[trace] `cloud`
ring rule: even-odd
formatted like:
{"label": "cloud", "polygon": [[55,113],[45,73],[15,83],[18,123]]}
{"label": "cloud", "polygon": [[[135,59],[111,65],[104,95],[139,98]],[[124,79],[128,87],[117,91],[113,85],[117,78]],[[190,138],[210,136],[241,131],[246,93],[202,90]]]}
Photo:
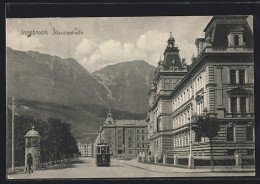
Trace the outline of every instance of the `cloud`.
{"label": "cloud", "polygon": [[[160,55],[162,55],[167,45],[167,41],[169,37],[169,33],[163,32],[156,30],[151,30],[140,35],[134,43],[122,43],[117,40],[109,40],[102,42],[98,44],[94,41],[89,39],[83,39],[80,44],[76,48],[75,53],[75,57],[88,71],[92,72],[100,69],[110,64],[113,64],[125,61],[136,60],[145,60],[151,64],[156,66],[159,59]],[[196,50],[194,43],[190,43],[186,40],[176,40],[176,43],[179,45],[181,57],[190,57],[185,59],[189,61],[191,56]]]}
{"label": "cloud", "polygon": [[98,44],[94,41],[86,38],[84,38],[80,44],[76,47],[75,56],[77,58],[81,58],[85,56],[86,55],[92,54],[97,48]]}
{"label": "cloud", "polygon": [[16,31],[10,31],[12,32],[7,32],[6,41],[7,48],[8,47],[12,47],[11,48],[24,51],[29,50],[38,50],[40,51],[43,47],[44,49],[44,44],[41,42],[40,41],[38,37],[34,36],[27,37],[26,35],[22,35],[20,34]]}
{"label": "cloud", "polygon": [[75,57],[87,70],[91,72],[100,69],[106,65],[118,63],[123,61],[139,59],[145,59],[146,55],[142,52],[136,48],[135,44],[129,43],[122,43],[116,40],[109,40],[99,44],[93,52],[85,52],[81,49],[80,45],[83,45],[83,40],[76,49],[75,53]]}

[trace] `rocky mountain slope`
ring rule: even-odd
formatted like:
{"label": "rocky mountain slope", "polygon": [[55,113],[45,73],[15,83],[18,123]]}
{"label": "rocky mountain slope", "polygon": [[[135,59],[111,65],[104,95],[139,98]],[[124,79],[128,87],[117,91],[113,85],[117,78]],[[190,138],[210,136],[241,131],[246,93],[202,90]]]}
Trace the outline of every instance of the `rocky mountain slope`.
{"label": "rocky mountain slope", "polygon": [[25,52],[14,50],[10,48],[7,48],[7,69],[6,73],[7,91],[7,96],[13,96],[18,99],[34,100],[38,101],[54,103],[66,105],[81,103],[92,103],[106,106],[110,105],[111,100],[108,97],[106,88],[101,84],[86,70],[75,60],[70,58],[66,59],[63,59],[59,57],[32,51]]}
{"label": "rocky mountain slope", "polygon": [[135,112],[147,112],[148,102],[148,97],[147,93],[155,70],[155,67],[142,60],[136,60],[134,61],[124,62],[117,64],[108,66],[100,70],[93,73],[95,77],[100,83],[104,85],[111,95],[116,109],[122,109],[126,111]]}

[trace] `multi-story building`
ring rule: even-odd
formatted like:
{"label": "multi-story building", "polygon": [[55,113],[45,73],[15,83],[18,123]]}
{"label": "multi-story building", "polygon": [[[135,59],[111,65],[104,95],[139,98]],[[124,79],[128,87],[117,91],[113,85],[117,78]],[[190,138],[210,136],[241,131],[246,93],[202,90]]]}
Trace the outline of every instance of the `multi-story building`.
{"label": "multi-story building", "polygon": [[78,139],[77,145],[79,150],[81,154],[81,156],[88,157],[94,157],[94,139],[90,137],[86,137],[88,138],[83,138],[79,140]]}
{"label": "multi-story building", "polygon": [[[167,93],[167,98],[162,95],[161,86],[167,85],[166,80],[163,84],[158,81],[158,72],[155,72],[155,80],[150,89],[150,107],[147,120],[149,133],[150,149],[153,155],[165,154],[188,158],[203,159],[209,159],[210,153],[209,139],[205,138],[199,142],[195,142],[195,136],[193,131],[190,132],[190,125],[194,114],[200,115],[206,111],[207,114],[216,116],[221,124],[221,128],[217,136],[213,140],[214,159],[234,159],[235,155],[249,156],[254,154],[255,145],[254,138],[254,71],[253,34],[247,22],[247,16],[214,16],[204,30],[205,34],[205,38],[200,38],[196,39],[195,43],[198,49],[197,57],[192,57],[192,64],[188,67],[188,71],[182,75],[182,79]],[[163,71],[168,68],[164,61],[162,67],[159,62],[158,68]],[[171,77],[177,80],[173,68],[171,73],[167,77]],[[167,60],[167,54],[164,59]],[[168,50],[168,45],[166,51]]]}
{"label": "multi-story building", "polygon": [[111,155],[115,158],[131,158],[135,157],[141,152],[147,152],[147,126],[145,121],[143,120],[113,120],[112,116],[113,115],[109,112],[107,116],[106,121],[105,120],[102,127],[101,125],[95,144],[102,142],[107,143],[109,144],[110,148]]}

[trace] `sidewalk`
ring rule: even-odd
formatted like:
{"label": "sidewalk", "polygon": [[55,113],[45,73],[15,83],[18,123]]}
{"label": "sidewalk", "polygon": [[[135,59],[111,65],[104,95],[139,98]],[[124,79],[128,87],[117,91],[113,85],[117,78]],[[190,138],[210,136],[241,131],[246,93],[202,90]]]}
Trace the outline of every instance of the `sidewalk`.
{"label": "sidewalk", "polygon": [[[138,161],[134,159],[132,160],[116,160],[116,159],[113,161],[118,162],[123,163],[123,164],[138,168],[140,168],[154,172],[167,173],[182,173],[186,172],[187,173],[211,173],[210,167],[204,168],[189,169],[184,167],[172,166],[160,164],[146,163],[136,162]],[[256,169],[252,168],[227,168],[215,166],[214,171],[215,172],[225,172],[223,173],[232,172],[230,173],[235,172],[250,172],[254,173]]]}
{"label": "sidewalk", "polygon": [[[72,158],[69,162],[69,160],[65,160],[60,163],[56,163],[53,165],[48,165],[42,168],[43,167],[39,167],[38,170],[38,171],[43,170],[47,170],[62,169],[71,167],[74,163],[78,162],[78,159],[75,158],[73,161]],[[25,171],[25,166],[19,166],[14,168],[15,172],[13,173],[11,168],[7,168],[7,173],[8,175],[19,174],[27,173],[29,172]]]}

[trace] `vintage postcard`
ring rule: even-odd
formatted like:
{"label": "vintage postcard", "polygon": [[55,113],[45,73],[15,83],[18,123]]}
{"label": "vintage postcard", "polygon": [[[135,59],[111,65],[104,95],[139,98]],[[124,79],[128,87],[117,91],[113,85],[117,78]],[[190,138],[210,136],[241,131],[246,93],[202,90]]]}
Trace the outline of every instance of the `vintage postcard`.
{"label": "vintage postcard", "polygon": [[254,91],[254,56],[253,15],[217,15],[211,16],[117,17],[45,18],[6,18],[6,63],[7,141],[7,179],[94,178],[210,177],[241,176],[255,176],[255,136]]}

